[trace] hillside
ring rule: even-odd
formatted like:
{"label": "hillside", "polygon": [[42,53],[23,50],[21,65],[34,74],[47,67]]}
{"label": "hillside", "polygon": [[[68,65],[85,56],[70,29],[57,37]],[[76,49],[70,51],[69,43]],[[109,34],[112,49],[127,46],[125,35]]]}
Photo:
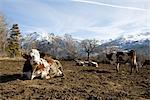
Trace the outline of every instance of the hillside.
{"label": "hillside", "polygon": [[108,42],[101,45],[100,48],[115,47],[120,50],[128,50],[133,49],[137,50],[137,52],[141,54],[148,55],[150,56],[150,34],[148,31],[147,33],[143,33],[139,34],[126,36],[122,36],[114,40],[112,40]]}

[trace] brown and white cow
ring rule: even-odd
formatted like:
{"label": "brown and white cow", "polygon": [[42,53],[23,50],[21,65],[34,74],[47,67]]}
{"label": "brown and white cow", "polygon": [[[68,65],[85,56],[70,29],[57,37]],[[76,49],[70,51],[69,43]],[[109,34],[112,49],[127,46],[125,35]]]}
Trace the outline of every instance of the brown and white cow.
{"label": "brown and white cow", "polygon": [[[62,69],[62,67],[59,61],[56,61],[52,59],[51,60],[49,59],[45,59],[40,57],[40,52],[36,49],[32,49],[29,55],[25,57],[24,58],[28,61],[29,61],[32,67],[32,70],[29,72],[32,72],[30,78],[31,80],[35,78],[35,77],[39,77],[43,78],[48,79],[51,77],[50,74],[50,72],[53,72],[54,76],[53,74],[52,77],[56,76],[60,76],[64,74],[63,73],[62,70],[58,69],[60,68],[60,65]],[[26,67],[28,67],[27,65]],[[28,59],[30,60],[27,60]],[[56,64],[57,63],[59,64]]]}
{"label": "brown and white cow", "polygon": [[118,52],[114,53],[106,54],[106,58],[108,58],[108,60],[109,60],[111,64],[115,64],[116,66],[117,73],[119,70],[120,64],[122,64],[129,63],[131,67],[131,72],[129,73],[132,73],[132,70],[133,68],[137,70],[135,71],[138,72],[138,68],[136,58],[136,51],[135,50],[131,50],[127,52]]}

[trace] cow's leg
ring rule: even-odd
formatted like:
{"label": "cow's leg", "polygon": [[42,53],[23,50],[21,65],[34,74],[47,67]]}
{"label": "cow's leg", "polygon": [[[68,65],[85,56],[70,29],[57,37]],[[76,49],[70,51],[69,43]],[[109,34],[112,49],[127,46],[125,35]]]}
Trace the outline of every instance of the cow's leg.
{"label": "cow's leg", "polygon": [[53,78],[57,76],[57,75],[58,74],[54,73],[50,75],[50,78]]}
{"label": "cow's leg", "polygon": [[47,75],[47,73],[44,69],[44,71],[42,71],[41,75],[41,79],[45,79]]}
{"label": "cow's leg", "polygon": [[61,72],[61,75],[64,76],[64,72],[62,66],[59,68],[59,72]]}
{"label": "cow's leg", "polygon": [[135,67],[136,73],[138,73],[138,66],[136,62]]}
{"label": "cow's leg", "polygon": [[132,57],[131,59],[130,64],[131,68],[130,73],[131,75],[133,71],[133,67],[135,70],[135,66],[134,61],[135,61]]}
{"label": "cow's leg", "polygon": [[59,76],[64,76],[63,72],[59,69],[56,69],[58,70],[54,72],[49,76],[52,78]]}
{"label": "cow's leg", "polygon": [[36,73],[32,73],[31,78],[32,81],[35,77],[37,77]]}
{"label": "cow's leg", "polygon": [[131,65],[130,75],[131,74],[132,74],[133,65]]}
{"label": "cow's leg", "polygon": [[41,76],[41,72],[42,74],[41,70],[39,70],[34,72],[33,72],[31,76],[31,80],[32,80],[36,77],[37,77]]}
{"label": "cow's leg", "polygon": [[38,66],[39,65],[33,65],[32,68],[33,70],[31,76],[31,80],[33,80],[36,76],[36,72],[37,74],[36,70]]}
{"label": "cow's leg", "polygon": [[31,80],[32,80],[36,77],[35,72],[33,72],[31,76]]}
{"label": "cow's leg", "polygon": [[31,78],[32,81],[36,76],[37,75],[32,75]]}
{"label": "cow's leg", "polygon": [[57,76],[63,76],[63,75],[62,71],[58,69]]}
{"label": "cow's leg", "polygon": [[117,72],[119,72],[119,66],[120,64],[118,62],[116,68]]}
{"label": "cow's leg", "polygon": [[136,60],[134,59],[131,63],[131,69],[130,74],[132,74],[133,70],[133,68],[136,72],[137,74],[138,70],[138,66]]}
{"label": "cow's leg", "polygon": [[49,71],[49,76],[52,78],[56,76],[57,74],[57,69],[55,65],[53,65],[55,64],[51,65],[51,69]]}

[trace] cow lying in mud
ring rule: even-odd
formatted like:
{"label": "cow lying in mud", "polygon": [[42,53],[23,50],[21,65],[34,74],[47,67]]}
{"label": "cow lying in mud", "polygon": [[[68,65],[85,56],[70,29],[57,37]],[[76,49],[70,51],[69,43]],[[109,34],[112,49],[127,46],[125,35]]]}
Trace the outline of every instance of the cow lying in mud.
{"label": "cow lying in mud", "polygon": [[85,66],[85,62],[80,60],[75,60],[77,66]]}
{"label": "cow lying in mud", "polygon": [[88,66],[98,67],[98,63],[93,61],[87,61]]}
{"label": "cow lying in mud", "polygon": [[34,49],[32,49],[29,55],[25,54],[24,53],[23,58],[27,59],[26,60],[24,66],[24,68],[22,69],[29,69],[27,70],[23,70],[23,72],[24,74],[27,78],[32,80],[33,79],[36,77],[41,77],[43,79],[49,79],[50,77],[63,76],[63,72],[61,63],[57,60],[55,60],[49,57],[44,57],[44,55],[42,59],[40,56],[40,54],[38,50]]}
{"label": "cow lying in mud", "polygon": [[116,65],[116,69],[118,73],[120,64],[130,63],[129,64],[131,65],[131,69],[130,73],[132,73],[132,69],[133,69],[137,70],[135,71],[138,72],[138,68],[136,58],[136,51],[135,50],[131,50],[127,52],[120,52],[114,53],[106,54],[106,56],[110,62],[111,64],[115,64]]}
{"label": "cow lying in mud", "polygon": [[98,67],[98,63],[96,62],[91,61],[87,61],[75,60],[77,66],[87,66],[85,65],[89,66]]}

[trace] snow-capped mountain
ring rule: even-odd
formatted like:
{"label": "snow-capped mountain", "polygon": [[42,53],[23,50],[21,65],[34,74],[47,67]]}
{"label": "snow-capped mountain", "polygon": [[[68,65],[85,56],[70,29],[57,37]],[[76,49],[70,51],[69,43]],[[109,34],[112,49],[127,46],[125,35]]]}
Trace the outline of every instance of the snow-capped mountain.
{"label": "snow-capped mountain", "polygon": [[100,47],[103,48],[105,47],[106,48],[116,47],[120,49],[118,50],[127,50],[134,49],[141,53],[150,55],[150,32],[145,32],[147,33],[142,33],[133,35],[123,36],[119,37],[116,39],[108,42],[101,45]]}
{"label": "snow-capped mountain", "polygon": [[49,34],[47,33],[33,32],[34,33],[30,33],[23,36],[25,37],[22,38],[26,39],[24,40],[29,42],[30,41],[45,41],[45,40],[49,42],[52,42],[55,37],[53,33]]}
{"label": "snow-capped mountain", "polygon": [[124,42],[136,42],[134,41],[139,42],[141,42],[147,40],[149,40],[150,38],[150,32],[146,32],[148,33],[143,33],[132,35],[128,35],[124,36],[126,35],[120,37],[120,38],[117,39],[118,41],[126,43]]}
{"label": "snow-capped mountain", "polygon": [[109,43],[111,45],[117,45],[130,44],[131,42],[131,44],[135,43],[133,44],[138,43],[142,43],[146,41],[150,41],[150,32],[146,32],[148,33],[144,33],[132,35],[125,35],[127,36],[124,35],[117,38],[106,43],[103,44],[108,44]]}
{"label": "snow-capped mountain", "polygon": [[[109,48],[114,47],[112,48],[117,48],[117,50],[127,50],[134,49],[138,51],[138,52],[142,52],[142,53],[150,55],[150,32],[145,32],[147,33],[143,33],[131,35],[123,35],[113,40],[104,41],[100,40],[102,41],[100,46],[97,49],[97,51],[101,50],[105,50],[105,48]],[[43,44],[52,43],[54,41],[60,44],[62,45],[60,46],[64,46],[65,39],[66,38],[62,36],[62,37],[54,35],[53,33],[49,34],[47,33],[43,33],[33,32],[35,33],[26,34],[23,38],[23,39],[22,43],[28,45],[36,41],[38,41]],[[76,42],[75,42],[78,47],[81,41],[78,41],[73,38]],[[80,48],[79,46],[78,48]]]}

